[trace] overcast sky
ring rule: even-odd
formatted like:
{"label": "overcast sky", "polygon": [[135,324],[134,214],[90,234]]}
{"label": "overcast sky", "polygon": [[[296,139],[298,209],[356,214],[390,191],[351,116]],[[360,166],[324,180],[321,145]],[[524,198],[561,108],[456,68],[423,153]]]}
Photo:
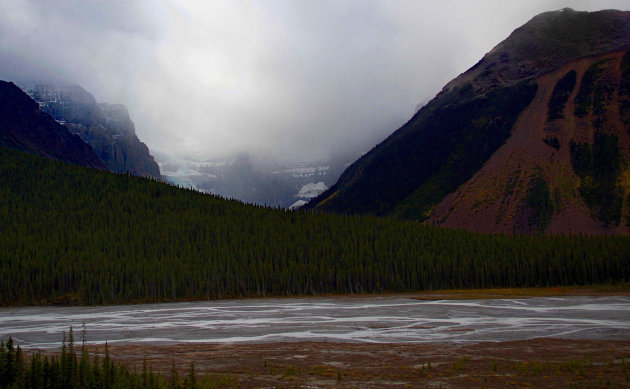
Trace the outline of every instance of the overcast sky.
{"label": "overcast sky", "polygon": [[89,1],[48,0],[42,1],[0,0],[0,78],[15,81],[55,79],[78,83],[92,93],[99,102],[122,103],[128,107],[140,138],[155,152],[211,158],[242,151],[256,150],[294,159],[313,159],[346,148],[367,147],[395,130],[413,115],[416,106],[431,99],[447,82],[477,62],[490,49],[538,13],[568,7],[578,10],[630,9],[630,1],[492,0],[381,0],[303,0],[215,1],[123,0]]}

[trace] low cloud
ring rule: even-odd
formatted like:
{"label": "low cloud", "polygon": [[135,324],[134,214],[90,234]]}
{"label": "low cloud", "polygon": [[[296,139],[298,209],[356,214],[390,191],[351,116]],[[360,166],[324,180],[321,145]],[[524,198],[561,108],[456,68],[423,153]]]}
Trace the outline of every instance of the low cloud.
{"label": "low cloud", "polygon": [[128,105],[140,137],[152,149],[167,153],[212,158],[243,151],[261,151],[291,159],[313,159],[346,149],[362,150],[385,137],[412,116],[417,105],[431,99],[446,82],[463,72],[516,28],[538,13],[568,6],[580,10],[627,7],[627,1],[561,1],[535,0],[524,2],[448,0],[436,1],[392,0],[256,1],[236,0],[179,2],[163,0],[111,1],[22,1],[0,0],[0,78],[14,81],[45,80],[77,82],[86,88],[100,101]]}

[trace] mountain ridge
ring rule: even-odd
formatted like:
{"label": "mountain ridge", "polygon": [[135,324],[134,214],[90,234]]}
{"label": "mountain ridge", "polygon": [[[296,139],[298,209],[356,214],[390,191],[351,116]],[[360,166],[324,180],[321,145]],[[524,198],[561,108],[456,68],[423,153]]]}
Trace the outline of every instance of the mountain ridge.
{"label": "mountain ridge", "polygon": [[79,136],[70,133],[67,128],[57,122],[49,115],[41,111],[38,104],[12,82],[0,81],[0,146],[3,146],[33,153],[50,158],[99,169],[105,169],[105,166],[95,153],[92,148],[81,140]]}
{"label": "mountain ridge", "polygon": [[66,126],[71,132],[79,135],[81,139],[90,145],[109,170],[120,173],[126,173],[158,179],[162,179],[159,167],[152,156],[148,147],[137,137],[134,124],[126,107],[120,104],[97,103],[93,95],[77,84],[58,85],[40,82],[23,85],[24,90],[34,99],[39,102],[41,109]]}
{"label": "mountain ridge", "polygon": [[[552,85],[541,91],[540,79],[577,60],[596,59],[615,52],[618,57],[630,47],[630,12],[610,10],[589,13],[565,9],[537,15],[496,46],[472,67],[451,81],[424,107],[405,124],[346,170],[335,185],[308,204],[307,208],[338,213],[384,215],[421,220],[429,223],[490,232],[531,232],[548,230],[549,220],[555,218],[554,227],[562,223],[559,210],[562,202],[568,202],[566,209],[576,208],[584,215],[584,207],[579,203],[587,203],[587,217],[604,225],[598,229],[588,222],[578,223],[569,231],[596,233],[606,231],[624,232],[626,227],[610,228],[612,221],[619,225],[626,216],[610,218],[603,213],[614,213],[607,202],[620,200],[598,200],[592,196],[604,196],[603,182],[594,186],[581,182],[597,176],[592,174],[573,181],[577,196],[568,197],[569,189],[564,190],[562,199],[533,206],[528,202],[543,201],[550,186],[549,177],[531,178],[531,183],[519,184],[534,187],[532,198],[520,196],[519,207],[530,211],[505,215],[524,219],[508,228],[467,223],[464,214],[476,213],[472,205],[478,198],[467,203],[466,212],[459,212],[457,204],[444,200],[462,190],[514,136],[528,109],[538,101],[539,115],[547,115],[547,101],[540,103],[541,93],[551,93]],[[572,158],[564,149],[577,141],[591,146],[579,146],[591,150],[595,138],[610,143],[624,130],[612,119],[605,122],[614,124],[614,129],[593,129],[594,115],[591,111],[588,124],[582,119],[581,126],[590,126],[588,141],[562,137],[564,163]],[[559,140],[552,127],[560,125],[561,119],[539,135],[529,134],[540,148],[547,141],[560,148]],[[605,113],[598,116],[600,127],[617,107],[618,102],[610,100]],[[617,146],[620,162],[629,152],[624,140]],[[610,167],[609,181],[614,179],[611,174],[626,168]],[[564,228],[553,227],[548,232],[569,232]],[[447,220],[451,214],[460,214],[459,221]],[[616,184],[608,182],[606,188],[618,191]],[[486,180],[481,187],[490,188],[495,184]],[[599,98],[592,92],[586,100]],[[614,91],[609,100],[618,98]],[[617,84],[606,81],[613,89]],[[576,168],[569,162],[569,170]],[[550,207],[557,201],[558,208]],[[586,71],[578,75],[583,78]]]}

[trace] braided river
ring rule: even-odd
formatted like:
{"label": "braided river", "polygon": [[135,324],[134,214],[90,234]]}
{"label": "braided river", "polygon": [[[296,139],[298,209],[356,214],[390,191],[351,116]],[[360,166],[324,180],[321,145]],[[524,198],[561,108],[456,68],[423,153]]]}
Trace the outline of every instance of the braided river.
{"label": "braided river", "polygon": [[578,339],[630,339],[630,296],[587,297],[583,296],[477,300],[448,300],[424,301],[402,296],[383,297],[348,297],[252,299],[132,305],[85,307],[25,307],[0,309],[0,336],[5,342],[10,335],[22,347],[43,349],[59,347],[65,331],[73,326],[76,343],[80,343],[84,332],[88,343],[133,344],[141,343],[166,344],[190,342],[201,343],[254,343],[312,341],[393,343],[418,342],[473,342],[521,340],[542,337]]}

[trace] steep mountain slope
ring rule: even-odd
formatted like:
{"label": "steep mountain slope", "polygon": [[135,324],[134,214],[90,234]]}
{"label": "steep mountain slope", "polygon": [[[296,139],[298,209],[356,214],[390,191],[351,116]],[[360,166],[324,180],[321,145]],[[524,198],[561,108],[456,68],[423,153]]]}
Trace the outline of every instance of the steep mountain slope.
{"label": "steep mountain slope", "polygon": [[77,135],[73,135],[63,126],[58,123],[49,115],[39,110],[38,104],[13,83],[0,81],[0,146],[12,148],[38,154],[46,157],[65,161],[94,168],[105,169],[104,165],[89,145],[85,144]]}
{"label": "steep mountain slope", "polygon": [[93,96],[78,85],[70,85],[62,86],[39,83],[24,86],[25,91],[39,103],[42,110],[48,113],[91,146],[109,170],[116,172],[128,172],[135,175],[156,178],[161,178],[159,167],[151,155],[147,146],[139,140],[135,132],[135,127],[125,106],[121,105],[98,104]]}
{"label": "steep mountain slope", "polygon": [[628,199],[630,180],[630,170],[627,163],[630,149],[630,112],[628,104],[630,96],[622,87],[630,82],[629,71],[622,72],[622,68],[630,69],[630,53],[619,51],[600,56],[589,57],[568,63],[557,70],[537,79],[539,89],[534,101],[522,115],[510,138],[469,181],[441,201],[432,212],[431,221],[448,227],[460,227],[483,231],[526,232],[541,231],[564,233],[586,232],[590,233],[627,232],[630,215]]}
{"label": "steep mountain slope", "polygon": [[442,91],[407,123],[345,171],[334,186],[310,203],[308,207],[325,211],[387,215],[424,220],[431,223],[485,231],[527,232],[542,231],[573,232],[620,232],[626,230],[627,207],[620,207],[627,195],[625,160],[630,160],[627,126],[621,118],[628,109],[624,93],[627,77],[622,58],[630,46],[630,13],[610,10],[591,13],[563,9],[538,15],[489,52],[480,62],[445,86]]}

